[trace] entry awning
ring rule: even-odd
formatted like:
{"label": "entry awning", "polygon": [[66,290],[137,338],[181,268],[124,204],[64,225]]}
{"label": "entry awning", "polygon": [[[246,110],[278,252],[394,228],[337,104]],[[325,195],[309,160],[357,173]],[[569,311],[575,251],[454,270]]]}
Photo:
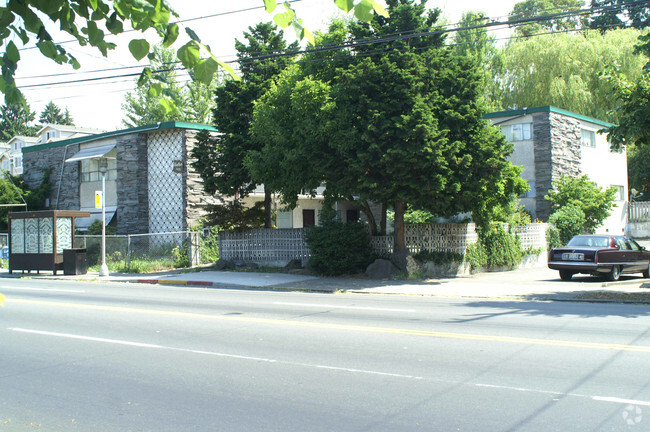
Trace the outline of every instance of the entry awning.
{"label": "entry awning", "polygon": [[95,147],[87,148],[81,150],[73,156],[65,160],[65,162],[74,162],[87,159],[103,157],[113,149],[115,148],[115,144],[110,144],[112,145],[107,145]]}

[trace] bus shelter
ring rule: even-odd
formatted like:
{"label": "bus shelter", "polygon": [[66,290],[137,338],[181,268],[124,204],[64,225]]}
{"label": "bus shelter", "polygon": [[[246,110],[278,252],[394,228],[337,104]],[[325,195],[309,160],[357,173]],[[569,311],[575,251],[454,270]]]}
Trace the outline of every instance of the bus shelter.
{"label": "bus shelter", "polygon": [[51,210],[44,211],[18,212],[9,213],[9,274],[15,270],[30,271],[51,271],[56,275],[57,271],[64,269],[64,250],[72,250],[74,244],[75,228],[75,217],[89,217],[91,212],[81,211]]}

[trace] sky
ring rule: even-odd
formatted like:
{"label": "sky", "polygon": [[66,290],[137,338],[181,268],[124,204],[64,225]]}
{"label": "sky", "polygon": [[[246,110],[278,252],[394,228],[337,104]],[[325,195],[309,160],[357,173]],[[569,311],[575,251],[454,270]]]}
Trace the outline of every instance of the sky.
{"label": "sky", "polygon": [[[130,38],[142,38],[140,33],[130,33],[119,37],[106,38],[118,45],[117,49],[109,52],[108,57],[103,57],[99,51],[80,47],[75,43],[64,43],[64,47],[75,56],[82,66],[77,72],[70,65],[58,65],[43,56],[35,49],[24,49],[20,51],[21,59],[16,76],[16,82],[23,92],[31,109],[39,115],[45,105],[52,101],[63,110],[67,107],[77,126],[100,129],[110,131],[124,128],[121,121],[124,116],[122,109],[125,94],[135,88],[138,73],[149,63],[145,60],[138,62],[133,58],[126,47]],[[226,61],[235,59],[234,38],[241,39],[243,31],[261,21],[269,21],[273,18],[262,9],[263,0],[239,0],[235,1],[213,0],[167,0],[172,8],[178,13],[181,20],[199,18],[183,24],[196,32],[218,58]],[[464,11],[480,10],[493,19],[503,19],[511,10],[516,0],[481,1],[477,0],[429,0],[428,6],[441,8],[449,23],[457,22]],[[325,29],[330,19],[343,13],[334,6],[333,0],[301,0],[291,3],[299,18],[303,19],[305,27],[312,31]],[[53,26],[50,30],[56,42],[71,40],[68,34],[58,33]],[[285,29],[285,35],[289,41],[295,40],[295,34],[292,29]],[[152,45],[159,41],[155,34],[144,35]],[[98,77],[112,77],[104,80],[91,80]],[[174,46],[179,47],[186,41],[180,40]]]}

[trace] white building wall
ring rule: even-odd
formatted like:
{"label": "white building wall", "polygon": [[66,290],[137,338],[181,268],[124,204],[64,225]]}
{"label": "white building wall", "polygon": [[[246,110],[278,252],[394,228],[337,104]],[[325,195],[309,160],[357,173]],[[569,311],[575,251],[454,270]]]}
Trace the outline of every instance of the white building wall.
{"label": "white building wall", "polygon": [[617,193],[616,207],[612,211],[611,215],[597,231],[599,233],[624,234],[626,218],[625,205],[628,195],[627,164],[627,158],[625,150],[618,152],[612,152],[605,133],[596,133],[603,128],[598,125],[582,121],[580,126],[584,129],[595,132],[595,147],[581,146],[581,172],[586,175],[599,186],[604,189],[614,186],[621,191]]}

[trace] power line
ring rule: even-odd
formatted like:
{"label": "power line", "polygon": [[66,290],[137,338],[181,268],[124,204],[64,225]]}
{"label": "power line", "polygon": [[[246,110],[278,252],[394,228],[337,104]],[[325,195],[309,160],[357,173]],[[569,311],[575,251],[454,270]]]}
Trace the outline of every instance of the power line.
{"label": "power line", "polygon": [[[286,53],[274,53],[234,60],[226,61],[226,63],[232,63],[244,64],[317,53],[350,49],[367,46],[385,44],[402,40],[407,40],[445,34],[478,29],[494,30],[498,26],[516,27],[520,25],[545,21],[573,16],[586,15],[608,11],[620,11],[630,6],[648,4],[650,0],[640,0],[612,6],[608,6],[596,8],[582,9],[575,11],[563,12],[505,21],[493,21],[474,26],[447,28],[442,27],[428,31],[397,33],[380,37],[347,42],[342,44],[332,44]],[[139,76],[140,72],[127,74],[116,75],[75,80],[18,86],[22,88],[50,87],[60,85],[99,81],[111,79],[134,77]],[[286,63],[297,63],[311,61],[322,61],[333,60],[340,57],[328,57],[319,59],[304,59]],[[364,53],[364,56],[372,55],[390,51],[392,47],[386,47]],[[529,35],[531,37],[563,32],[577,32],[582,31],[586,29],[575,29],[566,31],[553,31],[541,34]],[[106,71],[133,68],[142,68],[146,66],[128,66],[121,68],[106,69]],[[175,70],[185,70],[181,68],[167,68],[157,72],[165,72]],[[506,39],[517,39],[523,36],[512,36]],[[360,56],[361,51],[354,54]],[[450,44],[447,46],[453,46],[458,44]],[[588,30],[597,30],[601,27]],[[427,49],[426,45],[422,49]]]}

